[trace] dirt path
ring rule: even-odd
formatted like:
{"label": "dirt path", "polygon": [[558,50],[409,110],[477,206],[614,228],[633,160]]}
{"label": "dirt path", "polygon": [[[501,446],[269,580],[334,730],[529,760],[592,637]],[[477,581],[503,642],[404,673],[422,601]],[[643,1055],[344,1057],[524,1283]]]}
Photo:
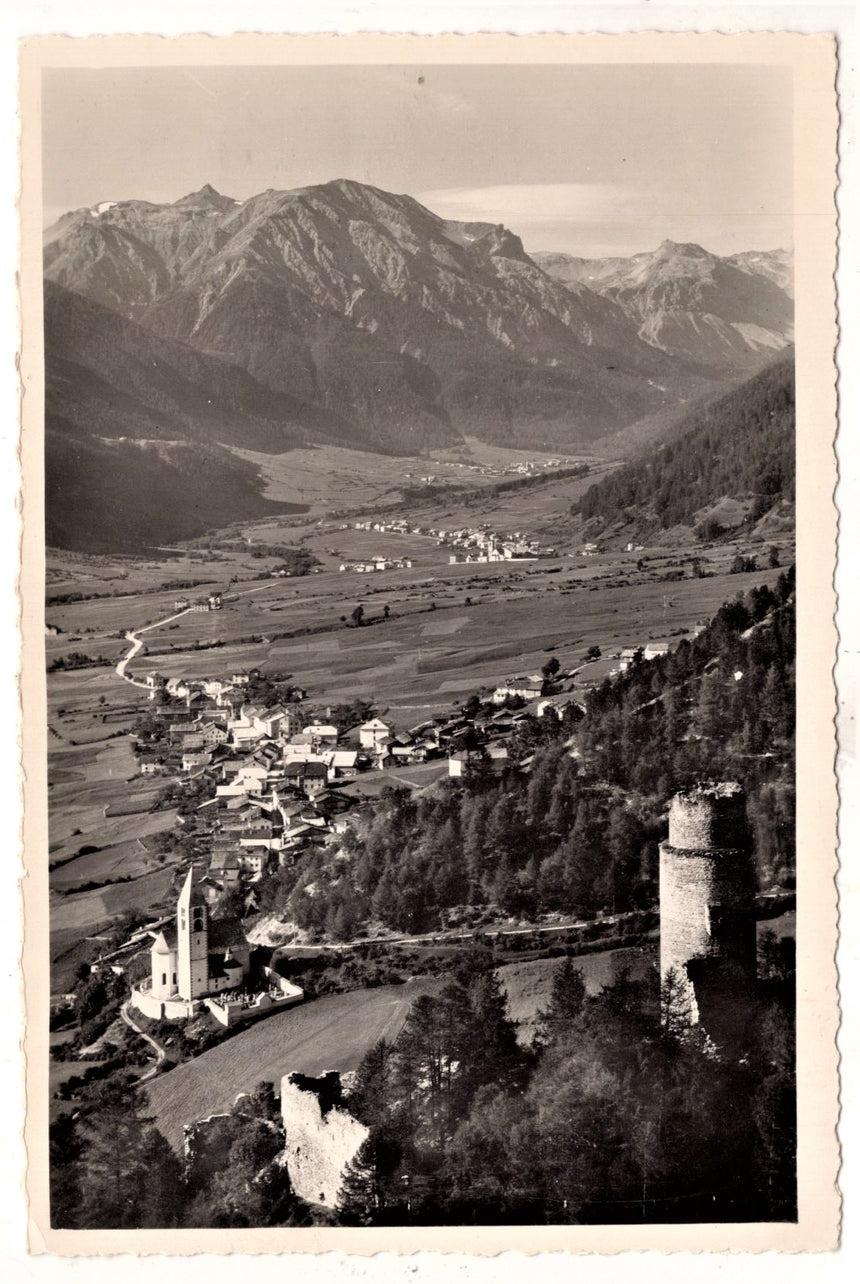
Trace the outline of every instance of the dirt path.
{"label": "dirt path", "polygon": [[155,1050],[156,1058],[156,1064],[142,1074],[137,1082],[142,1083],[155,1076],[166,1056],[166,1050],[155,1040],[138,1026],[130,1015],[129,1008],[129,1000],[120,1008],[120,1016],[124,1023],[150,1045]]}
{"label": "dirt path", "polygon": [[517,927],[494,927],[460,931],[440,931],[418,935],[379,938],[371,941],[362,938],[349,942],[306,945],[296,944],[286,944],[275,947],[271,961],[273,968],[277,957],[303,951],[320,951],[345,952],[364,948],[369,944],[389,946],[398,945],[447,945],[469,940],[519,935],[556,933],[585,928],[596,924],[607,925],[618,925],[642,912],[633,911],[595,920],[579,920],[558,924],[535,924]]}
{"label": "dirt path", "polygon": [[144,641],[139,635],[153,629],[161,627],[189,613],[192,608],[185,608],[149,625],[140,627],[137,631],[128,630],[125,634],[125,638],[132,644],[126,656],[117,663],[115,670],[119,677],[137,687],[147,690],[147,684],[127,675],[126,668],[130,661],[138,655],[144,646]]}

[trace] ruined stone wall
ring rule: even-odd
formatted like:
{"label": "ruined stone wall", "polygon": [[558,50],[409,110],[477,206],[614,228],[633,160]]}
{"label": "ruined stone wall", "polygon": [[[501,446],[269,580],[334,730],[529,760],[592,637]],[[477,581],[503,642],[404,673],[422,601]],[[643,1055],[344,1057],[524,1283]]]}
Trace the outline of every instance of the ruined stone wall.
{"label": "ruined stone wall", "polygon": [[698,786],[675,796],[670,809],[668,841],[660,844],[660,966],[665,996],[674,983],[676,999],[688,1005],[690,1021],[700,1020],[700,1000],[696,981],[721,979],[720,984],[742,990],[754,980],[756,957],[755,911],[755,876],[743,789],[737,784]]}
{"label": "ruined stone wall", "polygon": [[289,1074],[281,1080],[281,1103],[286,1137],[285,1160],[291,1184],[296,1194],[309,1203],[336,1207],[344,1171],[368,1135],[369,1130],[341,1105],[331,1103],[339,1097],[339,1076],[331,1074],[315,1080],[303,1075]]}

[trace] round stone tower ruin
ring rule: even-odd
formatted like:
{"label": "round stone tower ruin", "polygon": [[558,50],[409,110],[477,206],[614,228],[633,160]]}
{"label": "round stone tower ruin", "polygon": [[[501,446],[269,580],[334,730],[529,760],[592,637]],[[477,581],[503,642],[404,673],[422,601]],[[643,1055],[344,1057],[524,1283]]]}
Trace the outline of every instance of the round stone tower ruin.
{"label": "round stone tower ruin", "polygon": [[752,839],[747,821],[745,793],[739,783],[702,783],[677,794],[670,805],[668,840],[660,844],[660,963],[662,995],[666,1020],[702,1027],[716,1045],[730,1042],[745,1021],[756,978],[755,876]]}

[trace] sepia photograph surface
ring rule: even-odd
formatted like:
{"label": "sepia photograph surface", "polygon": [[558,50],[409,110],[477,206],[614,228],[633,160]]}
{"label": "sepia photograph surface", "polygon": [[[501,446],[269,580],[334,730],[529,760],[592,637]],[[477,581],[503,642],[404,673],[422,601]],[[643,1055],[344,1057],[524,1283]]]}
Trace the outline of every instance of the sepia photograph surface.
{"label": "sepia photograph surface", "polygon": [[827,1248],[836,1242],[835,786],[833,780],[835,53],[827,36],[30,41],[22,53],[25,554],[26,944],[31,1250],[63,1253],[402,1247]]}

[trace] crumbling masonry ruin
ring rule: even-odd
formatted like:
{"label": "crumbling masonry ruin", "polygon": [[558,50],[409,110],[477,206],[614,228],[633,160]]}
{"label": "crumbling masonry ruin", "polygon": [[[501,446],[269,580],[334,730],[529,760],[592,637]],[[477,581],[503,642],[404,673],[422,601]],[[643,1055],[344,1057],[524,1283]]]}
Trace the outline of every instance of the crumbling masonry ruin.
{"label": "crumbling masonry ruin", "polygon": [[717,1047],[735,1043],[748,1019],[756,976],[755,878],[752,839],[747,821],[745,793],[739,783],[702,783],[675,795],[670,808],[668,840],[660,844],[660,963],[662,1000],[667,1020],[700,1027]]}

